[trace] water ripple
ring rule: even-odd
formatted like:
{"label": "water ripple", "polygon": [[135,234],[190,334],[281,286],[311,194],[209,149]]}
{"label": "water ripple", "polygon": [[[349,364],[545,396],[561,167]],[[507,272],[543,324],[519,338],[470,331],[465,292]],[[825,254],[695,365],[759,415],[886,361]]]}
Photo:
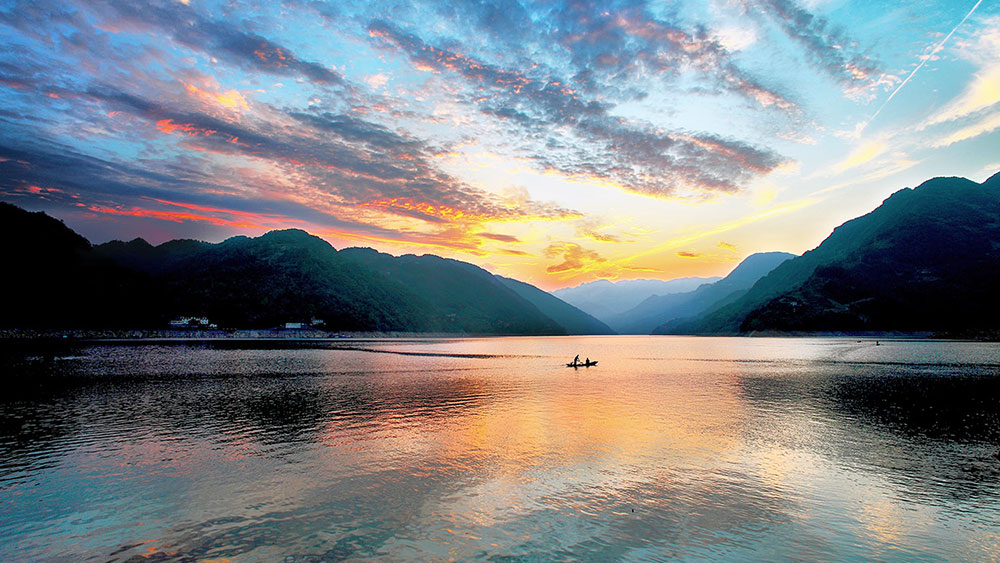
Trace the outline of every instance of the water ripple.
{"label": "water ripple", "polygon": [[[537,560],[1000,559],[1000,378],[998,345],[925,341],[859,342],[847,339],[524,338],[275,343],[73,343],[0,350],[0,365],[18,384],[0,405],[0,560],[438,560]],[[601,360],[599,368],[566,370],[563,362],[579,353]]]}

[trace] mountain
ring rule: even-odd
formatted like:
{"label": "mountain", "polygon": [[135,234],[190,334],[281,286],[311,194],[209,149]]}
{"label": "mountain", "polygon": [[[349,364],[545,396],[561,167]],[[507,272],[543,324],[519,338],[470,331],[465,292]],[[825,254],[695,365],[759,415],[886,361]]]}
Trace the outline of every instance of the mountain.
{"label": "mountain", "polygon": [[534,305],[544,314],[558,323],[569,334],[582,334],[597,335],[616,334],[613,330],[601,321],[558,298],[529,284],[513,279],[500,276],[496,276],[501,282],[520,296]]}
{"label": "mountain", "polygon": [[664,295],[691,291],[703,284],[718,281],[719,277],[687,277],[667,281],[642,279],[613,282],[606,280],[585,283],[575,287],[556,290],[551,294],[603,321],[630,310],[647,298],[656,295]]}
{"label": "mountain", "polygon": [[519,296],[494,275],[474,265],[431,255],[407,255],[396,257],[365,248],[349,248],[340,252],[346,259],[366,267],[389,280],[402,286],[435,307],[427,331],[509,334],[565,334],[565,330],[555,321],[547,317],[533,305]]}
{"label": "mountain", "polygon": [[670,320],[697,315],[721,301],[734,299],[740,294],[751,287],[755,282],[783,262],[796,255],[781,252],[756,253],[746,258],[726,277],[713,283],[703,284],[693,291],[666,295],[656,295],[649,297],[630,310],[610,318],[608,324],[621,334],[650,334],[660,325]]}
{"label": "mountain", "polygon": [[102,244],[95,250],[124,266],[141,269],[165,281],[170,309],[174,314],[203,315],[224,326],[249,327],[270,327],[317,318],[323,319],[330,330],[527,334],[565,334],[565,330],[484,270],[466,263],[429,256],[392,256],[369,249],[347,249],[338,251],[321,239],[298,229],[272,231],[256,238],[237,236],[218,244],[173,241],[154,247],[140,242]]}
{"label": "mountain", "polygon": [[0,316],[0,326],[26,328],[53,326],[75,327],[85,325],[88,319],[100,316],[108,326],[124,326],[138,321],[135,306],[142,295],[150,292],[150,282],[145,277],[123,269],[93,254],[90,243],[61,222],[41,212],[31,213],[7,203],[0,202],[0,240],[4,240],[3,259],[8,273],[0,277],[0,294],[3,298]]}
{"label": "mountain", "polygon": [[181,239],[154,246],[141,239],[109,242],[95,247],[57,220],[42,213],[30,213],[10,204],[0,204],[0,234],[5,235],[7,264],[16,275],[2,277],[5,304],[0,317],[0,328],[161,328],[176,316],[204,316],[223,327],[270,328],[289,322],[308,322],[313,318],[323,319],[330,330],[432,332],[483,334],[525,334],[610,333],[603,323],[528,284],[500,278],[470,264],[429,255],[395,257],[368,249],[337,250],[323,240],[298,229],[273,231],[256,238],[237,236],[216,244]]}
{"label": "mountain", "polygon": [[961,178],[934,178],[913,189],[907,188],[894,193],[872,212],[842,224],[816,248],[779,266],[738,299],[709,313],[700,319],[664,327],[666,333],[732,333],[762,330],[789,331],[928,331],[960,335],[964,333],[997,328],[1000,305],[1000,174],[980,184]]}
{"label": "mountain", "polygon": [[94,248],[96,253],[124,267],[145,272],[162,284],[164,292],[157,318],[150,320],[161,326],[170,317],[181,315],[206,316],[222,326],[264,328],[321,317],[331,328],[345,330],[432,330],[432,307],[403,287],[345,259],[328,243],[301,230],[271,231],[257,238],[238,236],[217,244],[188,241],[173,241],[154,247],[140,240],[127,243],[108,243]]}

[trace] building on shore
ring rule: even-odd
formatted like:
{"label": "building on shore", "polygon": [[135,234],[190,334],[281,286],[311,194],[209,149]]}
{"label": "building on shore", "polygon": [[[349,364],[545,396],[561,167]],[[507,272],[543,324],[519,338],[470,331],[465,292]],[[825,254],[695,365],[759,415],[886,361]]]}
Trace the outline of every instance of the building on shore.
{"label": "building on shore", "polygon": [[169,321],[169,327],[173,329],[214,329],[218,328],[217,324],[213,323],[206,317],[195,317],[183,316]]}

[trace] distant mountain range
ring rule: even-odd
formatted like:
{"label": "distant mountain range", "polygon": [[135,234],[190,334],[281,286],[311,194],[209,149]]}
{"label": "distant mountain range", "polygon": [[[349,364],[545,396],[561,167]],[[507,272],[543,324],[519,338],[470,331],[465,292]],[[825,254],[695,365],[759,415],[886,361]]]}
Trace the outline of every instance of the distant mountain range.
{"label": "distant mountain range", "polygon": [[475,265],[429,255],[396,257],[360,247],[338,251],[324,241],[299,230],[273,231],[257,238],[238,236],[217,244],[178,239],[154,247],[141,239],[95,246],[54,218],[0,202],[0,227],[8,275],[0,276],[3,306],[0,310],[0,328],[160,328],[175,316],[204,316],[223,327],[266,328],[318,318],[331,330],[509,334],[720,334],[811,332],[927,332],[956,336],[997,335],[1000,319],[1000,173],[980,184],[961,178],[936,178],[893,194],[874,211],[840,225],[818,247],[800,256],[777,252],[752,254],[723,279],[687,278],[670,281],[595,282],[549,294],[523,282],[493,275]]}
{"label": "distant mountain range", "polygon": [[204,316],[223,327],[272,328],[288,322],[310,322],[311,318],[323,319],[328,330],[430,332],[486,334],[612,334],[604,323],[532,286],[493,275],[475,265],[428,255],[395,257],[368,249],[354,248],[338,251],[321,239],[299,230],[273,231],[256,238],[237,236],[217,244],[182,239],[154,246],[141,239],[94,246],[60,222],[42,213],[30,213],[10,204],[0,203],[0,232],[8,242],[6,262],[12,275],[2,276],[0,287],[7,302],[0,316],[0,326],[11,328],[163,328],[173,316]]}
{"label": "distant mountain range", "polygon": [[995,331],[1000,325],[1000,177],[1000,173],[980,184],[963,178],[934,178],[913,189],[907,188],[894,193],[874,211],[840,225],[818,247],[775,268],[738,299],[715,304],[698,317],[668,322],[654,331],[663,334],[732,334],[759,331],[880,331],[927,332],[959,336]]}
{"label": "distant mountain range", "polygon": [[667,281],[643,279],[617,281],[601,280],[582,284],[575,287],[556,290],[551,293],[566,302],[605,322],[630,310],[646,299],[655,295],[664,295],[688,292],[703,284],[718,281],[720,277],[687,277]]}
{"label": "distant mountain range", "polygon": [[650,296],[630,310],[611,317],[606,321],[613,329],[622,334],[649,334],[662,324],[675,319],[696,316],[713,306],[732,301],[741,296],[759,280],[785,261],[794,258],[794,254],[779,252],[756,253],[746,258],[726,277],[713,283],[702,284],[695,290],[682,293]]}

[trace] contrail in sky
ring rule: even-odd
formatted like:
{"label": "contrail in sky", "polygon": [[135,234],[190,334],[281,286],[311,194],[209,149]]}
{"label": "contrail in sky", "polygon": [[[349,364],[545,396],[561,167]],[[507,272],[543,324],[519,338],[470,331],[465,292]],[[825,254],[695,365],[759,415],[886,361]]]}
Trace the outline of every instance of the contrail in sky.
{"label": "contrail in sky", "polygon": [[978,0],[976,3],[959,23],[938,43],[927,57],[923,59],[920,63],[889,96],[872,116],[865,123],[863,127],[859,130],[859,135],[867,127],[869,123],[875,119],[893,98],[927,62],[935,54],[940,51],[943,46],[952,36],[963,23],[970,17],[984,0]]}

